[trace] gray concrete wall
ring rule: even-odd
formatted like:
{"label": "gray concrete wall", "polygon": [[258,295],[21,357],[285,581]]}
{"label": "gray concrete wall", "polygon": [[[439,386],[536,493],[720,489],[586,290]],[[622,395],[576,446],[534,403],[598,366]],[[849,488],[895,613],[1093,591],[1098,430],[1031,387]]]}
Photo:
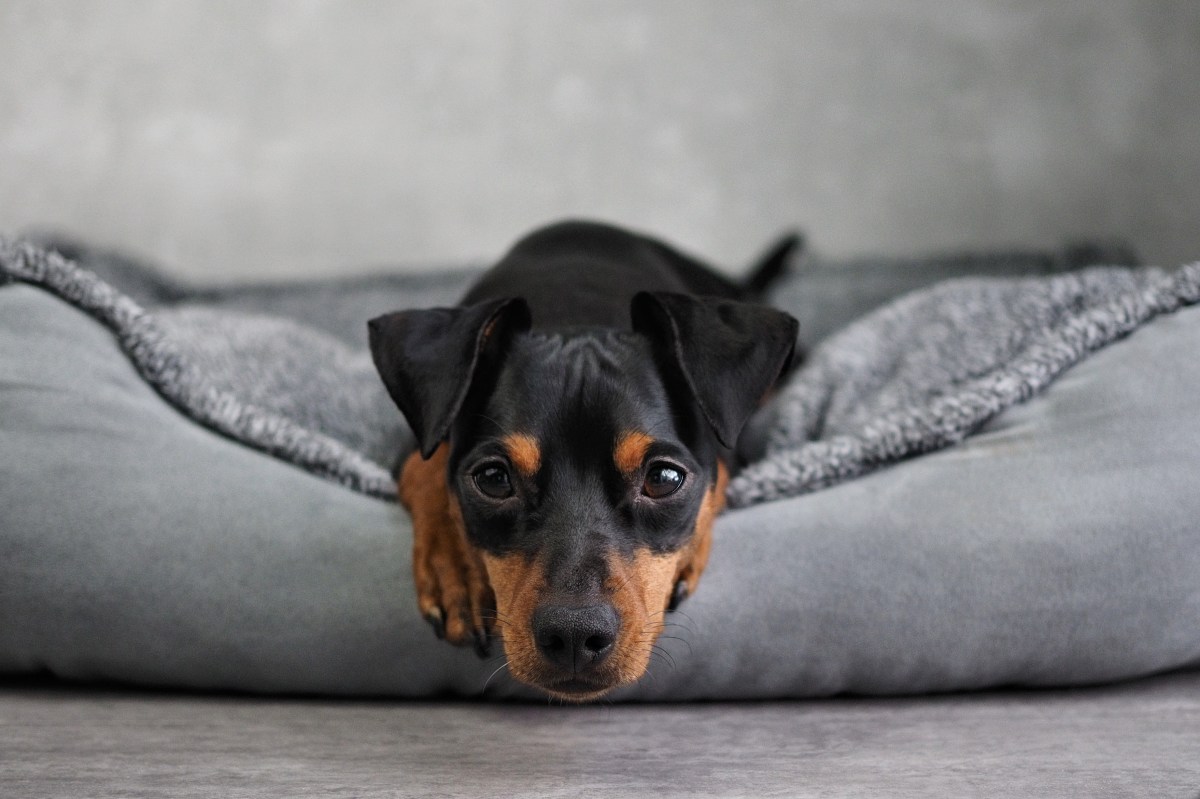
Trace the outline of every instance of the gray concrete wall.
{"label": "gray concrete wall", "polygon": [[201,280],[327,274],[384,262],[428,263],[492,257],[528,226],[564,215],[595,215],[648,228],[731,265],[740,264],[776,230],[801,224],[821,251],[840,254],[1002,244],[1047,244],[1094,233],[1127,236],[1151,260],[1170,264],[1200,257],[1200,8],[1195,0],[1108,0],[1104,2],[816,0],[809,2],[554,0],[386,2],[0,0],[0,231],[47,225],[141,251]]}

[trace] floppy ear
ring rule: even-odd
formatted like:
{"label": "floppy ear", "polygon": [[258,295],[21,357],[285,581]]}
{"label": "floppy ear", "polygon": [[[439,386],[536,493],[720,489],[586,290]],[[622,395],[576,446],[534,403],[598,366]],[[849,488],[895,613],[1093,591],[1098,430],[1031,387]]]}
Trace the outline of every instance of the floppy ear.
{"label": "floppy ear", "polygon": [[368,322],[370,348],[374,362],[390,395],[406,418],[415,435],[423,457],[427,459],[445,438],[466,397],[486,343],[500,336],[529,329],[530,312],[526,301],[518,298],[497,300],[464,307],[401,311],[380,316]]}
{"label": "floppy ear", "polygon": [[762,306],[716,298],[664,292],[639,292],[632,300],[631,313],[634,330],[645,335],[676,365],[694,398],[722,445],[732,449],[747,419],[787,367],[794,352],[799,323],[789,314]]}

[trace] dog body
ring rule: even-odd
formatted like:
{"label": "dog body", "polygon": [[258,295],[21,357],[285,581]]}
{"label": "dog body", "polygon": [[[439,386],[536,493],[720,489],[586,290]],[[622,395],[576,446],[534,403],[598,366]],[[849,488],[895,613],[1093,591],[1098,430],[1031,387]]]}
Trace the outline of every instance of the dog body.
{"label": "dog body", "polygon": [[[798,324],[789,315],[746,302],[751,292],[654,239],[610,226],[566,221],[534,232],[523,239],[474,285],[456,308],[397,312],[370,321],[371,350],[385,384],[413,429],[418,447],[400,469],[400,498],[414,517],[414,571],[420,608],[441,636],[487,654],[492,633],[500,633],[512,676],[563,698],[584,701],[642,676],[668,610],[695,590],[708,558],[713,519],[723,506],[730,452],[746,419],[786,368],[793,352]],[[751,278],[756,288],[780,270],[796,240],[788,239],[775,248]]]}

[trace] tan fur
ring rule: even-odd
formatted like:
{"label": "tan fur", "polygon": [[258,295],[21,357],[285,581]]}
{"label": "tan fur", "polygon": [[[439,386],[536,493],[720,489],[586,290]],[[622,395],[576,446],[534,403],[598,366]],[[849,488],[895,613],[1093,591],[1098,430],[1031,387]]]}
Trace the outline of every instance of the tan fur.
{"label": "tan fur", "polygon": [[609,590],[613,592],[612,600],[622,619],[621,629],[615,649],[606,668],[614,669],[618,684],[633,682],[641,677],[648,665],[653,646],[665,624],[665,611],[677,581],[686,580],[689,594],[695,591],[711,550],[712,528],[716,517],[724,506],[728,475],[725,464],[718,462],[716,482],[707,490],[695,523],[693,538],[686,547],[675,553],[656,555],[645,549],[638,549],[630,560],[614,556],[609,561]]}
{"label": "tan fur", "polygon": [[[444,444],[426,461],[416,453],[404,463],[399,484],[401,501],[413,516],[414,534],[413,566],[421,612],[426,615],[438,608],[445,613],[446,638],[456,643],[468,643],[474,631],[492,627],[488,611],[495,608],[511,675],[524,683],[539,684],[546,671],[532,634],[531,619],[545,592],[544,565],[537,559],[516,555],[500,557],[477,552],[466,540],[461,508],[446,482],[448,446]],[[593,676],[614,686],[637,681],[647,669],[654,644],[665,624],[664,613],[677,581],[686,580],[689,593],[694,592],[709,558],[713,522],[723,507],[729,471],[719,462],[715,484],[708,488],[697,516],[692,540],[680,552],[658,555],[640,548],[630,558],[610,557],[607,589],[622,621],[614,651]],[[614,451],[614,461],[628,473],[639,469],[652,439],[641,433],[626,433]],[[504,440],[513,464],[523,472],[530,466],[528,443],[541,463],[536,443],[529,436],[513,435]],[[603,692],[592,695],[556,695],[568,701],[588,701]]]}
{"label": "tan fur", "polygon": [[531,619],[545,590],[543,565],[535,559],[528,559],[521,555],[496,556],[485,553],[482,558],[490,581],[495,591],[498,625],[503,641],[509,672],[518,680],[529,683],[535,682],[540,672],[540,656],[532,636]]}
{"label": "tan fur", "polygon": [[689,595],[697,590],[700,577],[707,564],[712,544],[712,529],[715,519],[725,506],[726,489],[728,484],[728,470],[723,462],[718,461],[716,482],[707,491],[696,520],[693,538],[680,560],[680,569],[675,579],[686,581]]}
{"label": "tan fur", "polygon": [[[606,587],[622,620],[620,631],[612,655],[590,676],[613,687],[633,682],[642,676],[649,662],[652,646],[663,626],[663,614],[673,586],[673,577],[678,567],[679,554],[655,555],[643,549],[627,560],[615,556],[609,561],[610,576]],[[545,592],[544,563],[517,555],[500,557],[484,554],[483,560],[495,592],[500,629],[511,675],[519,681],[538,685],[555,676],[543,662],[532,633],[531,619]],[[561,694],[545,689],[557,698],[574,702],[589,701],[607,692]]]}
{"label": "tan fur", "polygon": [[641,468],[647,451],[654,441],[652,437],[644,433],[636,431],[626,431],[619,436],[613,452],[613,460],[618,469],[624,474],[629,475],[633,474]]}
{"label": "tan fur", "polygon": [[402,469],[398,486],[400,501],[413,517],[413,570],[420,612],[427,617],[439,615],[443,618],[446,638],[454,644],[466,644],[478,633],[490,628],[489,612],[495,601],[481,558],[466,540],[461,508],[447,484],[448,445],[442,444],[427,461],[416,452],[407,459]]}
{"label": "tan fur", "polygon": [[653,646],[664,626],[664,613],[671,595],[681,553],[656,555],[645,549],[638,549],[630,560],[615,556],[609,559],[610,576],[608,586],[612,594],[612,600],[622,620],[617,642],[606,666],[614,671],[618,684],[630,683],[640,678],[648,666]]}
{"label": "tan fur", "polygon": [[502,440],[510,461],[524,477],[533,477],[541,467],[541,455],[539,443],[535,438],[529,435],[520,433],[513,433],[505,436]]}

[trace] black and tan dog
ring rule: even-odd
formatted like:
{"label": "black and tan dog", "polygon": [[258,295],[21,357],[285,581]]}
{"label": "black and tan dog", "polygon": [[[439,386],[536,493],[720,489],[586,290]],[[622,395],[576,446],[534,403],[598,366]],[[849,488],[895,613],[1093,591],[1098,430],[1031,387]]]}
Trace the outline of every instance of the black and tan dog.
{"label": "black and tan dog", "polygon": [[784,372],[793,354],[798,324],[787,314],[749,302],[782,270],[797,239],[782,239],[743,285],[735,284],[662,243],[615,227],[585,222],[565,222],[537,230],[523,239],[470,289],[458,307],[400,311],[369,322],[371,351],[383,381],[416,435],[417,450],[402,463],[399,496],[413,516],[415,577],[419,607],[439,636],[487,654],[493,633],[500,633],[512,676],[561,698],[583,701],[641,677],[668,611],[695,590],[708,559],[713,521],[722,508],[732,449],[747,418]]}

